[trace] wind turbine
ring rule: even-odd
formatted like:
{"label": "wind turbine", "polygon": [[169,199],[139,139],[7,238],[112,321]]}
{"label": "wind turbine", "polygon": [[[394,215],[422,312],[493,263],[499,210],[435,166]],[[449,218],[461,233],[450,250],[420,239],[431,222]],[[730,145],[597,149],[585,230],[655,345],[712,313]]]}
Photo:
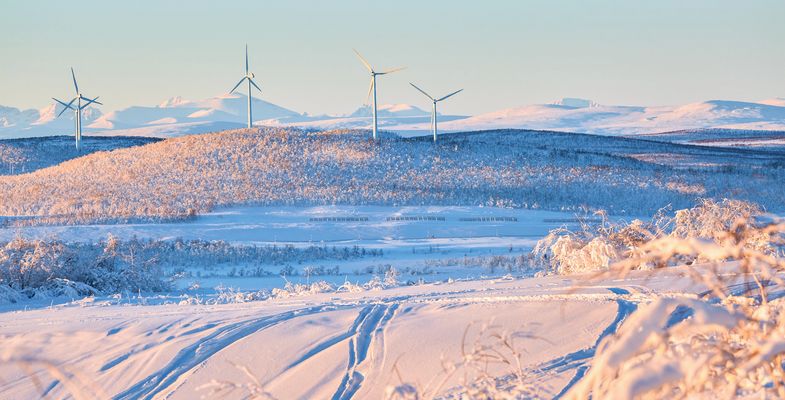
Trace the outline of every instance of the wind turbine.
{"label": "wind turbine", "polygon": [[354,50],[360,60],[368,70],[371,74],[371,78],[369,90],[367,98],[371,96],[371,91],[373,94],[373,139],[376,140],[377,138],[377,131],[378,127],[377,118],[377,105],[376,82],[376,77],[381,75],[385,75],[405,69],[405,67],[401,67],[381,72],[375,72],[371,66],[360,54],[357,50]]}
{"label": "wind turbine", "polygon": [[[66,103],[55,98],[51,98],[65,107],[63,109],[56,117],[60,117],[68,108],[75,112],[75,133],[76,147],[77,151],[80,151],[81,143],[81,111],[85,108],[94,103],[100,105],[104,105],[97,101],[99,95],[92,99],[83,96],[78,87],[73,68],[71,68],[72,77],[76,94],[76,97]],[[82,100],[87,101],[82,105]],[[76,107],[73,106],[76,101]]]}
{"label": "wind turbine", "polygon": [[249,130],[252,126],[252,98],[251,85],[257,89],[261,92],[261,88],[252,80],[256,76],[249,71],[248,51],[248,47],[246,44],[245,51],[245,75],[235,86],[229,93],[233,93],[243,82],[243,81],[247,81],[248,85],[247,113],[247,123]]}
{"label": "wind turbine", "polygon": [[458,90],[438,99],[434,98],[424,91],[412,83],[410,81],[410,85],[412,86],[431,100],[433,105],[432,110],[431,125],[433,133],[433,141],[436,142],[437,138],[437,113],[436,111],[437,103],[446,99],[462,91],[463,89]]}

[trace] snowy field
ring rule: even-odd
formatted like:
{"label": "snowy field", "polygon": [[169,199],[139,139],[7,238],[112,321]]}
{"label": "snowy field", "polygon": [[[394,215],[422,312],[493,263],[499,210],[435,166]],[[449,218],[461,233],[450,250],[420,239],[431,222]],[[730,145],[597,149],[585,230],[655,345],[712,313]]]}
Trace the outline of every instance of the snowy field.
{"label": "snowy field", "polygon": [[[183,288],[198,282],[202,296],[214,294],[214,288],[222,286],[246,290],[284,286],[285,282],[304,283],[316,279],[303,274],[303,268],[317,266],[332,272],[318,278],[337,284],[347,280],[364,283],[389,265],[402,272],[401,279],[430,282],[435,280],[476,278],[503,275],[512,271],[483,267],[480,260],[487,260],[495,256],[515,257],[530,252],[535,243],[550,230],[561,226],[576,227],[579,220],[575,213],[540,211],[486,207],[430,206],[387,207],[383,206],[321,206],[317,207],[236,207],[208,213],[187,221],[167,223],[107,224],[0,228],[0,241],[9,241],[19,235],[32,239],[58,238],[72,242],[97,242],[111,235],[121,239],[222,241],[232,245],[283,246],[375,250],[380,253],[349,259],[306,259],[283,264],[293,268],[285,278],[280,263],[255,264],[253,269],[263,268],[266,274],[253,276],[238,276],[238,270],[249,269],[247,263],[226,263],[220,266],[187,266],[176,270],[182,274],[177,287]],[[170,272],[177,268],[164,265]],[[592,221],[596,217],[580,217]]]}
{"label": "snowy field", "polygon": [[[600,339],[614,333],[622,322],[639,304],[659,295],[678,295],[686,291],[677,271],[659,278],[584,283],[578,278],[548,277],[544,278],[479,280],[433,284],[357,293],[330,293],[252,303],[217,305],[144,305],[142,300],[115,299],[78,302],[32,310],[20,310],[0,314],[5,353],[25,350],[30,355],[55,362],[89,383],[86,393],[98,393],[118,399],[160,398],[191,399],[211,393],[204,385],[216,380],[245,385],[257,381],[270,395],[281,399],[362,398],[375,399],[384,398],[386,388],[404,383],[426,385],[448,391],[466,383],[463,373],[446,376],[442,361],[458,363],[461,359],[461,347],[490,338],[490,333],[514,332],[520,335],[515,346],[541,397],[548,398],[562,394],[584,374]],[[5,398],[36,398],[36,388],[24,372],[9,365],[0,368]],[[47,395],[56,398],[63,396],[66,388],[50,377],[40,382]],[[508,372],[504,367],[494,367],[494,372],[503,375]],[[242,398],[239,390],[225,398]],[[253,377],[243,374],[246,367]]]}
{"label": "snowy field", "polygon": [[141,238],[218,240],[236,243],[313,245],[322,243],[387,248],[405,248],[435,245],[449,246],[454,242],[460,247],[484,246],[492,238],[508,237],[514,241],[541,237],[553,228],[578,221],[577,213],[542,211],[492,207],[454,206],[406,206],[400,207],[382,206],[247,207],[221,208],[182,222],[80,225],[27,227],[20,231],[13,228],[0,229],[0,241],[10,240],[18,231],[29,237],[44,237],[54,235],[73,241],[91,241],[103,239],[110,233],[121,238],[137,237]]}

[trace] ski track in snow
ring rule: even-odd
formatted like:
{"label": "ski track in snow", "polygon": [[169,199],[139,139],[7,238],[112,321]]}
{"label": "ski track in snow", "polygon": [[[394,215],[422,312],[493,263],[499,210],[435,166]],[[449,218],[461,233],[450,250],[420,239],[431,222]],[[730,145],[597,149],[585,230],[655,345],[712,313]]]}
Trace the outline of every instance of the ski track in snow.
{"label": "ski track in snow", "polygon": [[380,304],[363,308],[353,326],[355,333],[349,343],[349,360],[346,373],[332,398],[334,400],[342,400],[351,399],[360,388],[365,378],[364,374],[358,370],[364,363],[368,355],[372,343],[376,337],[383,335],[384,327],[392,318],[399,304],[385,305]]}
{"label": "ski track in snow", "polygon": [[[550,361],[545,363],[540,369],[543,372],[553,371],[562,372],[572,369],[577,369],[572,379],[563,387],[561,391],[554,396],[554,399],[558,399],[568,392],[570,388],[582,378],[589,369],[589,363],[593,358],[599,345],[605,337],[615,334],[620,326],[626,319],[630,315],[637,309],[637,304],[627,300],[621,299],[617,299],[617,312],[613,321],[602,331],[592,347],[582,349]],[[630,290],[622,288],[615,287],[607,289],[611,292],[618,295],[631,295]]]}
{"label": "ski track in snow", "polygon": [[342,307],[331,305],[321,305],[238,322],[221,327],[197,342],[184,348],[165,366],[155,373],[143,379],[128,389],[114,397],[114,399],[149,399],[169,388],[188,373],[193,370],[216,353],[250,335],[296,317],[310,315],[325,311],[332,311]]}

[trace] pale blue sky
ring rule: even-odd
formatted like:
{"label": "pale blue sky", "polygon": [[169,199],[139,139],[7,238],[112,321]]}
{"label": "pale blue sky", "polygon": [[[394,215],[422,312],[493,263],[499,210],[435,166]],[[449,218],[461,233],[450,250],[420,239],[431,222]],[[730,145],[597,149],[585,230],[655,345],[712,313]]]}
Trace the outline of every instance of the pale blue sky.
{"label": "pale blue sky", "polygon": [[69,66],[75,67],[83,93],[102,96],[105,112],[131,105],[152,105],[177,94],[194,100],[227,92],[242,75],[244,43],[249,43],[252,69],[265,91],[261,98],[303,113],[349,113],[364,101],[368,77],[351,49],[356,46],[378,69],[406,65],[406,71],[379,78],[380,103],[429,104],[406,83],[412,81],[439,96],[460,87],[466,90],[443,105],[442,112],[473,114],[519,105],[550,102],[561,97],[584,97],[606,104],[669,105],[712,99],[756,100],[785,95],[785,1],[664,0],[488,1],[220,1],[28,1],[4,0],[0,12],[0,104],[28,108],[45,106],[53,95],[67,97],[71,92]]}

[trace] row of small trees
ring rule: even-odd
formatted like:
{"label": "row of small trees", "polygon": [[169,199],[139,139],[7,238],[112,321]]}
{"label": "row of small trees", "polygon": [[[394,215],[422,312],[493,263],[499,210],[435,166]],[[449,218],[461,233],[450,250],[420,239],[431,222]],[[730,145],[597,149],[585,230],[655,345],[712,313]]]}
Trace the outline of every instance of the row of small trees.
{"label": "row of small trees", "polygon": [[[194,271],[209,274],[229,266],[257,271],[256,275],[278,273],[279,269],[268,269],[273,266],[284,266],[294,272],[286,275],[300,273],[292,265],[321,261],[337,261],[382,256],[382,250],[357,247],[311,246],[299,248],[289,245],[236,245],[221,241],[183,240],[143,240],[137,239],[121,240],[111,236],[100,242],[70,243],[55,239],[33,240],[18,237],[8,243],[0,243],[0,285],[33,296],[42,289],[62,292],[62,285],[78,287],[77,295],[145,291],[157,291],[169,289],[169,282],[173,274]],[[318,269],[304,267],[302,273],[315,275],[319,273]]]}

